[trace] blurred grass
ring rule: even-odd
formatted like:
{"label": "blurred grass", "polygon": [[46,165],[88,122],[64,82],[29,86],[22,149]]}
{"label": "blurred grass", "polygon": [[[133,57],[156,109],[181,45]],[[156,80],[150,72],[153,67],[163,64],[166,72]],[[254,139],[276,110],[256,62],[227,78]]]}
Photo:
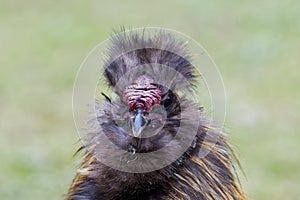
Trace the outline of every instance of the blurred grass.
{"label": "blurred grass", "polygon": [[130,1],[73,1],[69,3],[61,1],[53,2],[2,0],[0,4],[0,141],[0,195],[2,200],[11,199],[62,199],[76,169],[76,161],[71,157],[77,146],[78,139],[73,123],[71,105],[72,86],[78,67],[91,49],[110,35],[112,30],[124,25],[130,27],[159,26],[175,29],[193,37],[207,49],[219,67],[225,83],[228,100],[228,108],[226,128],[231,134],[230,136],[239,153],[247,178],[242,181],[250,199],[300,199],[299,181],[300,177],[300,154],[299,141],[300,117],[299,68],[300,30],[299,1],[239,1],[235,0],[223,2],[205,1]]}

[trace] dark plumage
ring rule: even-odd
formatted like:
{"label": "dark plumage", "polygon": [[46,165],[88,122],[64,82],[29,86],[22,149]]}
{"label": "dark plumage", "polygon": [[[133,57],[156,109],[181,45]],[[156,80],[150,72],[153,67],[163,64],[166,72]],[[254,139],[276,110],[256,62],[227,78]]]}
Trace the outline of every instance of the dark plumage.
{"label": "dark plumage", "polygon": [[[193,89],[197,75],[191,63],[189,55],[184,42],[175,40],[172,35],[161,31],[149,37],[146,33],[141,35],[136,33],[124,33],[113,37],[108,54],[108,59],[105,67],[104,74],[109,85],[117,95],[118,99],[111,99],[104,94],[106,101],[96,101],[95,106],[96,115],[89,120],[90,129],[87,135],[85,144],[82,148],[84,152],[83,161],[66,196],[66,200],[155,200],[164,199],[177,200],[181,199],[192,200],[217,199],[245,199],[245,195],[237,181],[233,161],[235,157],[228,143],[224,134],[213,129],[197,104],[184,96],[180,96],[180,91]],[[130,153],[129,157],[124,157],[125,161],[119,163],[125,169],[131,155],[136,159],[133,171],[138,171],[137,173],[122,171],[105,164],[98,159],[98,155],[109,155],[108,159],[112,159],[115,155],[119,161],[119,154],[114,154],[109,145],[97,143],[106,136],[112,143],[125,151]],[[149,170],[155,163],[149,161],[168,162],[174,151],[180,150],[190,134],[193,130],[197,131],[192,137],[188,148],[174,161],[159,169],[153,171]],[[167,146],[173,142],[171,147],[156,158],[143,160],[143,153],[153,152]],[[182,127],[183,136],[176,138],[177,131]],[[204,150],[208,152],[206,156],[200,157],[200,150]],[[140,134],[155,133],[155,134],[141,138]],[[169,66],[165,68],[160,65]],[[161,83],[167,83],[167,86]]]}

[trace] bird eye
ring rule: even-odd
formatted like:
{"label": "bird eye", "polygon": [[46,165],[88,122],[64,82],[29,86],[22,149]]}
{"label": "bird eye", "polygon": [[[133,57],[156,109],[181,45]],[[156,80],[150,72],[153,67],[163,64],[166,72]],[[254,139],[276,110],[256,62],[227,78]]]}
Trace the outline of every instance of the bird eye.
{"label": "bird eye", "polygon": [[164,100],[161,101],[161,105],[164,106],[166,112],[169,113],[173,113],[173,114],[177,112],[179,112],[180,108],[178,96],[170,90],[168,92],[164,94],[162,99]]}
{"label": "bird eye", "polygon": [[168,91],[164,96],[164,97],[161,104],[162,105],[164,106],[166,110],[170,109],[171,106],[172,108],[172,104],[173,106],[175,102],[176,104],[177,99],[175,94],[170,91]]}
{"label": "bird eye", "polygon": [[165,108],[169,107],[172,103],[172,98],[168,95],[164,101],[163,100],[163,104]]}

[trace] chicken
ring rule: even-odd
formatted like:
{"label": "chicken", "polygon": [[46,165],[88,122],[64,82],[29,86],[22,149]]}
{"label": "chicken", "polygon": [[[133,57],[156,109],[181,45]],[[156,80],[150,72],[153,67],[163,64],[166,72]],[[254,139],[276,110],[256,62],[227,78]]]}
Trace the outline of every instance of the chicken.
{"label": "chicken", "polygon": [[205,116],[201,107],[186,94],[194,89],[199,75],[192,64],[185,41],[177,40],[172,34],[160,31],[152,35],[142,34],[135,32],[128,33],[124,32],[113,37],[107,55],[107,59],[104,69],[104,76],[109,86],[116,95],[114,99],[103,93],[104,100],[95,100],[94,114],[88,121],[89,127],[82,150],[83,154],[82,163],[75,176],[66,196],[65,200],[194,200],[247,199],[239,183],[235,170],[236,157],[224,133],[213,127]]}

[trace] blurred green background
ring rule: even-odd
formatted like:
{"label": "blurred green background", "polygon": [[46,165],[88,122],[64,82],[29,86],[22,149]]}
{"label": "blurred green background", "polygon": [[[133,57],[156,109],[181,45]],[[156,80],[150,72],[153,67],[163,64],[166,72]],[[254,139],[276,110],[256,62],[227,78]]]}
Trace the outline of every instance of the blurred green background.
{"label": "blurred green background", "polygon": [[33,200],[44,199],[62,199],[74,174],[78,160],[72,156],[78,146],[78,137],[73,123],[71,103],[72,87],[77,70],[87,54],[95,45],[109,37],[113,29],[117,29],[122,25],[130,27],[160,26],[177,30],[191,36],[204,46],[218,66],[224,80],[228,99],[227,110],[226,130],[230,132],[230,139],[237,149],[247,178],[242,177],[242,182],[250,199],[300,199],[300,118],[299,114],[300,106],[300,69],[300,11],[300,1],[277,1],[268,0],[256,1],[181,1],[177,0],[129,1],[44,1],[30,0],[26,1],[8,0],[0,0],[0,182],[0,200],[27,199]]}

